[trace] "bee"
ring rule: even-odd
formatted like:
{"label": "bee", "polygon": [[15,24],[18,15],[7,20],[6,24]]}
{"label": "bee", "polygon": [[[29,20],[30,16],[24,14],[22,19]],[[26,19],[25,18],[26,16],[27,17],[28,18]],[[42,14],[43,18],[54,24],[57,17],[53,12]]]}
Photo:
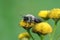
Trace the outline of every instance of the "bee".
{"label": "bee", "polygon": [[42,20],[37,18],[34,16],[30,14],[26,14],[28,15],[23,16],[23,18],[21,22],[20,23],[21,26],[26,29],[30,29],[32,27],[37,23],[43,22],[42,21]]}
{"label": "bee", "polygon": [[25,21],[29,23],[35,22],[33,23],[38,23],[42,22],[42,20],[38,18],[37,18],[34,16],[30,14],[28,14],[24,16],[23,19]]}

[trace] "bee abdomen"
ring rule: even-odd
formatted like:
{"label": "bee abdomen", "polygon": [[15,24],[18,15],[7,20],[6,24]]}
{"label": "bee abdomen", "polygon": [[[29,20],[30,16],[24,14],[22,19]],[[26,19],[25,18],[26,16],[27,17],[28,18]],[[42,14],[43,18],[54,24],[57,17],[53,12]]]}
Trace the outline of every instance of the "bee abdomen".
{"label": "bee abdomen", "polygon": [[39,23],[43,21],[40,19],[35,18],[34,21],[35,23]]}

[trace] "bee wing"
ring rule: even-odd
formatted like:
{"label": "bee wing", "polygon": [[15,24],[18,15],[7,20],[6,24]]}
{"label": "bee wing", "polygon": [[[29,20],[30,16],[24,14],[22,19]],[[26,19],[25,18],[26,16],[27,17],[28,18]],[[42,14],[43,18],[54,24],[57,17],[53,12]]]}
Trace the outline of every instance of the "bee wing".
{"label": "bee wing", "polygon": [[35,23],[39,23],[43,21],[40,19],[35,18],[34,21]]}

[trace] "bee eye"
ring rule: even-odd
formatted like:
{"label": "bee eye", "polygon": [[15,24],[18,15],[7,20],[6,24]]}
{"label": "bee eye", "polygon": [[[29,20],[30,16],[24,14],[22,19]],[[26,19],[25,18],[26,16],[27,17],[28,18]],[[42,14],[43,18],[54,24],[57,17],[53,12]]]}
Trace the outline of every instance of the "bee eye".
{"label": "bee eye", "polygon": [[24,21],[28,21],[28,17],[24,17],[23,21],[24,19]]}

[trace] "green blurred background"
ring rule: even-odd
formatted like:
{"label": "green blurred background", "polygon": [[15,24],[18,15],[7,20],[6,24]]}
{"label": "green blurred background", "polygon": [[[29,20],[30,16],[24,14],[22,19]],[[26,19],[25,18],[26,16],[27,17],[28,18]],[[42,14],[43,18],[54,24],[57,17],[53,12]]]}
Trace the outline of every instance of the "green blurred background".
{"label": "green blurred background", "polygon": [[[18,34],[24,32],[25,30],[21,27],[19,25],[20,20],[21,20],[23,15],[28,14],[32,14],[36,16],[38,16],[38,12],[41,10],[49,10],[53,8],[60,8],[60,0],[0,0],[0,40],[18,40]],[[54,36],[54,39],[55,40],[55,38],[58,37],[56,36],[60,34],[60,26],[59,28],[60,24],[60,22],[59,20],[57,27],[56,26],[57,30]],[[38,38],[37,34],[32,33],[32,34],[35,39],[35,40],[39,40],[39,36]],[[48,19],[48,23],[52,25],[53,27],[54,25],[54,21],[50,19],[49,21]],[[46,35],[45,40],[49,40],[48,35],[47,37]],[[31,40],[32,40],[32,39],[31,38]],[[60,40],[60,39],[59,38],[59,40]]]}

